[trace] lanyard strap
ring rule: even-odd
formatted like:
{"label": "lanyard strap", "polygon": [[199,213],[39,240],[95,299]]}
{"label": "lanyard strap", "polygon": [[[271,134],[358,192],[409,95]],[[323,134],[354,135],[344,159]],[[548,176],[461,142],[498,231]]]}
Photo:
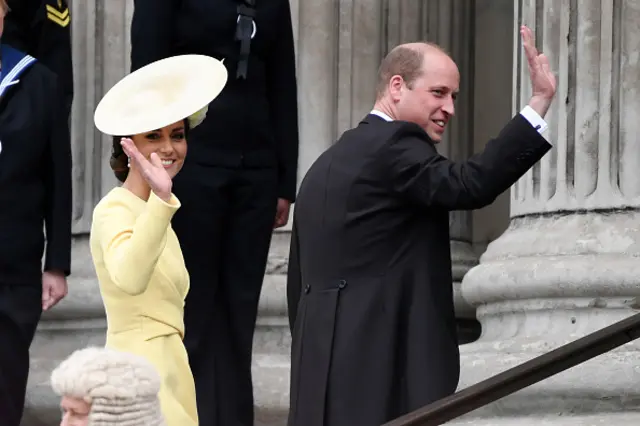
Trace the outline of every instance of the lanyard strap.
{"label": "lanyard strap", "polygon": [[257,29],[255,21],[255,16],[256,12],[255,7],[255,0],[240,0],[241,3],[237,6],[238,15],[235,39],[240,42],[240,53],[237,67],[236,78],[241,79],[239,78],[247,79],[247,74],[248,64],[250,53],[250,46],[251,40],[255,35]]}

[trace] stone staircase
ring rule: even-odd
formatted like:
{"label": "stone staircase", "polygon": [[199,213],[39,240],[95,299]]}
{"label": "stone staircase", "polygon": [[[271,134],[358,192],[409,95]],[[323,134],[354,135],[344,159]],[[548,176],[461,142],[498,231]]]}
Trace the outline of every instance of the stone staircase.
{"label": "stone staircase", "polygon": [[[447,425],[502,426],[597,426],[602,425],[623,426],[640,425],[640,388],[638,379],[640,360],[638,353],[630,344],[618,350],[603,355],[518,392],[447,423]],[[254,372],[257,411],[256,426],[286,426],[288,398],[289,356],[285,354],[258,354],[255,361]],[[473,345],[464,345],[461,350],[462,360],[461,389],[528,360],[537,354],[526,356],[515,354],[497,359],[490,353],[475,352]]]}
{"label": "stone staircase", "polygon": [[[620,426],[640,424],[640,355],[637,342],[632,342],[519,391],[452,421],[447,425],[507,426],[593,426],[606,424]],[[461,377],[459,389],[465,388],[554,349],[548,346],[549,342],[532,340],[509,347],[505,340],[502,349],[496,345],[477,342],[461,346]],[[554,346],[567,343],[558,341]]]}
{"label": "stone staircase", "polygon": [[[451,425],[500,426],[591,426],[603,425],[628,426],[640,424],[640,357],[632,343],[624,347],[601,356],[447,423]],[[56,398],[52,395],[48,382],[49,371],[67,354],[69,348],[81,347],[91,344],[101,344],[105,324],[101,320],[85,321],[81,325],[62,322],[47,322],[39,332],[33,347],[32,371],[25,417],[22,426],[58,426],[59,411]],[[290,341],[286,319],[277,315],[261,317],[256,330],[253,373],[256,405],[256,426],[286,426],[289,392],[290,359],[289,355]],[[519,353],[506,354],[498,358],[495,351],[484,351],[480,345],[468,344],[461,347],[462,372],[460,385],[461,389],[538,355],[534,353],[525,356]],[[278,297],[278,290],[284,288],[273,282],[272,290],[265,294],[265,305],[271,297]]]}
{"label": "stone staircase", "polygon": [[[451,425],[500,426],[596,426],[605,424],[615,426],[640,425],[640,343],[635,341],[447,423]],[[45,315],[31,349],[32,363],[23,426],[58,426],[60,415],[58,402],[49,385],[49,376],[52,369],[75,349],[104,343],[105,320],[86,245],[81,241],[74,246],[74,257],[77,268],[70,283],[70,295],[55,309]],[[287,234],[276,234],[261,296],[258,322],[255,333],[253,374],[256,409],[256,426],[286,426],[289,399],[290,351],[290,338],[286,313],[286,294],[285,283]],[[460,390],[553,349],[580,336],[561,333],[562,339],[555,341],[548,334],[540,339],[483,339],[461,346],[461,370]]]}

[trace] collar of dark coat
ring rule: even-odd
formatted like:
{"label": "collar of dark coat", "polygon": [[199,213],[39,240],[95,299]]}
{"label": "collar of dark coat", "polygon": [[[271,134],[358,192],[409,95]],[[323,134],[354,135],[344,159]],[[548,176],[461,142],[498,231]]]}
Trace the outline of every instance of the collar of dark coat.
{"label": "collar of dark coat", "polygon": [[435,144],[425,131],[418,125],[414,123],[406,121],[399,120],[395,120],[390,122],[379,116],[375,114],[369,113],[361,120],[360,124],[369,124],[373,125],[384,124],[401,123],[399,124],[405,126],[405,130],[410,132],[426,142],[430,144],[435,146]]}
{"label": "collar of dark coat", "polygon": [[362,121],[362,123],[370,124],[373,123],[388,123],[388,121],[387,121],[381,117],[375,114],[370,113],[366,115]]}
{"label": "collar of dark coat", "polygon": [[15,84],[19,83],[19,78],[32,64],[36,62],[36,59],[31,56],[5,44],[0,44],[0,59],[1,63],[0,76],[0,98],[4,94],[7,89]]}

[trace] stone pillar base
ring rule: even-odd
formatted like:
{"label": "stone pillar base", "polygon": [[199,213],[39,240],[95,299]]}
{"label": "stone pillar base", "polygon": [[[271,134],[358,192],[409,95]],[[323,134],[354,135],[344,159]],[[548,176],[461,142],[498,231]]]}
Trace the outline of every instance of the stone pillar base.
{"label": "stone pillar base", "polygon": [[[461,347],[461,389],[481,381],[636,313],[639,307],[640,285],[640,213],[613,211],[608,213],[564,214],[515,218],[506,232],[489,246],[479,265],[468,273],[463,282],[463,294],[466,300],[478,306],[477,314],[482,326],[482,334],[478,341]],[[637,424],[640,420],[640,342],[635,341],[479,409],[450,424],[568,425]]]}

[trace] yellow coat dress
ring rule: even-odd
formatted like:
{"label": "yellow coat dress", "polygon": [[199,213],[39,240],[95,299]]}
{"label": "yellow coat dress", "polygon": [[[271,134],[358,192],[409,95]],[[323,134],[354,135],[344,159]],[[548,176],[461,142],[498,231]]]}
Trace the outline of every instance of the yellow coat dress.
{"label": "yellow coat dress", "polygon": [[106,347],[141,355],[149,360],[156,368],[162,380],[159,398],[167,426],[197,426],[198,422],[194,381],[183,342],[184,332],[183,312],[185,298],[189,289],[189,279],[178,240],[170,224],[171,219],[180,206],[179,200],[173,195],[167,204],[153,193],[146,202],[124,188],[118,187],[109,192],[94,209],[90,239],[90,247],[106,312],[107,324]]}

